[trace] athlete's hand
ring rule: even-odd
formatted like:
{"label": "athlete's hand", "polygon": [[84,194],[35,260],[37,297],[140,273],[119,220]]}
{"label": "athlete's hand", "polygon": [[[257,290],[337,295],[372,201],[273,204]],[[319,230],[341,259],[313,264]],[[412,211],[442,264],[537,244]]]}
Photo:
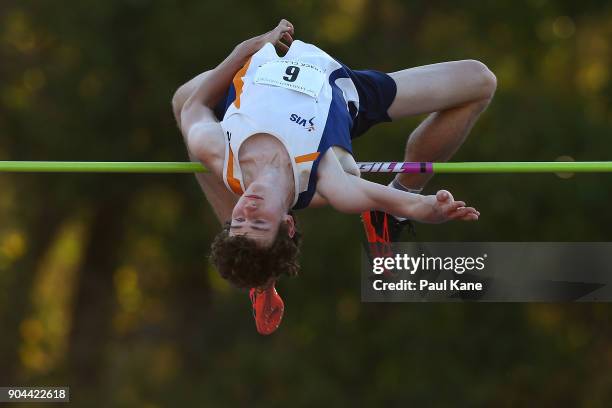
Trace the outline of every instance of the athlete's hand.
{"label": "athlete's hand", "polygon": [[290,46],[293,41],[294,28],[292,24],[288,21],[286,19],[282,19],[276,27],[272,30],[262,35],[260,38],[262,42],[262,47],[265,43],[269,42],[276,46],[282,53],[286,53],[289,49]]}
{"label": "athlete's hand", "polygon": [[472,207],[466,207],[466,203],[462,201],[455,201],[451,193],[445,190],[440,190],[434,195],[423,196],[423,205],[421,215],[417,220],[423,222],[436,224],[452,220],[476,221],[481,213]]}

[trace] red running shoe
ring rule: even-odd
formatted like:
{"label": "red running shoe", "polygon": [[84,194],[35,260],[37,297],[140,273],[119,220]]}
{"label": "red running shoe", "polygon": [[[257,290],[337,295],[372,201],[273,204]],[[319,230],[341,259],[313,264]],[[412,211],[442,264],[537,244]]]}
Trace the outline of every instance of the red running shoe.
{"label": "red running shoe", "polygon": [[249,294],[252,304],[257,331],[263,335],[268,335],[274,332],[280,326],[284,311],[284,302],[275,289],[275,281],[272,284],[264,288],[251,288]]}
{"label": "red running shoe", "polygon": [[[395,255],[393,250],[392,243],[400,241],[402,230],[408,226],[414,238],[415,235],[414,230],[414,226],[410,220],[399,221],[391,215],[382,211],[372,210],[361,213],[361,216],[366,235],[370,262],[376,257],[394,257]],[[389,271],[385,270],[384,275],[388,277],[395,275]]]}
{"label": "red running shoe", "polygon": [[370,243],[377,243],[384,244],[399,241],[402,231],[406,225],[408,226],[413,236],[415,235],[414,230],[414,226],[410,220],[399,221],[391,215],[381,211],[372,210],[361,213],[361,216],[365,229],[367,241]]}

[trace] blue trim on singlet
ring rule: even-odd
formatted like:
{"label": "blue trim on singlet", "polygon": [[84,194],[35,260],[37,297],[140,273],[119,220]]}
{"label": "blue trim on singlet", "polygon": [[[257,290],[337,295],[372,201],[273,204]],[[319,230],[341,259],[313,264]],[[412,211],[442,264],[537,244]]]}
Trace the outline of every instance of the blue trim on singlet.
{"label": "blue trim on singlet", "polygon": [[347,105],[342,91],[334,82],[340,78],[351,78],[344,66],[335,70],[329,77],[329,81],[332,91],[332,98],[324,130],[317,150],[320,154],[313,164],[311,170],[307,190],[299,194],[298,200],[293,208],[295,210],[306,208],[310,203],[316,191],[317,177],[317,171],[320,161],[329,148],[335,146],[339,146],[345,149],[352,154],[351,138],[350,129],[352,128],[353,118],[347,109]]}
{"label": "blue trim on singlet", "polygon": [[231,83],[224,98],[221,99],[214,108],[213,111],[215,115],[220,122],[223,120],[224,116],[230,105],[234,102],[235,98],[235,86]]}

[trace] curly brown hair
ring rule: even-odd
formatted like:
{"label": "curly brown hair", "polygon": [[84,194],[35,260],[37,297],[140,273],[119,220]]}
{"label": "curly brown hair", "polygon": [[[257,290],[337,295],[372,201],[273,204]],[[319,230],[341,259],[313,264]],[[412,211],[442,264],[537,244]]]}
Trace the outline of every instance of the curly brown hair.
{"label": "curly brown hair", "polygon": [[242,236],[229,236],[230,222],[228,221],[221,232],[216,236],[211,246],[211,253],[210,258],[222,277],[238,288],[253,288],[265,286],[272,279],[277,280],[281,275],[297,276],[299,269],[299,265],[297,261],[301,239],[301,233],[296,229],[293,237],[289,237],[287,224],[281,223],[274,241],[270,247],[262,247],[253,240]]}

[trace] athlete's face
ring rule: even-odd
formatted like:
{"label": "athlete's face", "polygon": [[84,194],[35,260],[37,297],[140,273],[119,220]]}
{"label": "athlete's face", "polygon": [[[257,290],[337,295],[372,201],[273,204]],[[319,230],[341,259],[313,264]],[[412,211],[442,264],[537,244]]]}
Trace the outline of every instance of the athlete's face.
{"label": "athlete's face", "polygon": [[277,193],[277,189],[266,187],[268,186],[252,183],[244,194],[241,196],[233,210],[229,236],[243,235],[258,242],[261,246],[267,246],[271,245],[275,238],[280,225],[283,221],[288,224],[290,236],[294,232],[292,216],[287,215],[286,205],[283,205],[283,197]]}

